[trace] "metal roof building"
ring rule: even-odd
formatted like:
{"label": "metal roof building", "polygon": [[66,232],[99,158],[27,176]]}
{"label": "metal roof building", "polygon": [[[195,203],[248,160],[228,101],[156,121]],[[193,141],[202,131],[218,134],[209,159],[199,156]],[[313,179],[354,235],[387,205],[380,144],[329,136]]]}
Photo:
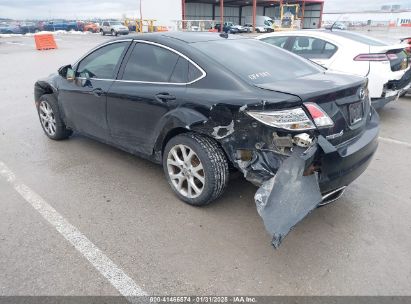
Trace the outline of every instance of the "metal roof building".
{"label": "metal roof building", "polygon": [[245,17],[253,16],[255,21],[255,16],[267,16],[276,19],[280,19],[280,7],[285,4],[290,5],[297,5],[299,8],[296,14],[301,21],[301,28],[319,28],[321,25],[324,2],[324,0],[181,0],[182,16],[182,20],[217,20],[222,23],[225,21],[231,21],[240,24],[244,24]]}

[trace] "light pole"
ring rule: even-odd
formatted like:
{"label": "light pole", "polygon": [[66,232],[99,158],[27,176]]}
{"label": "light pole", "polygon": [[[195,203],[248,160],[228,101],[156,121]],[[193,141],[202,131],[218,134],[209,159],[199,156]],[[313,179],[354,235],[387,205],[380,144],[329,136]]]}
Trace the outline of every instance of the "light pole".
{"label": "light pole", "polygon": [[142,0],[140,0],[139,3],[140,18],[139,25],[139,32],[142,33],[143,31],[143,21],[142,6]]}

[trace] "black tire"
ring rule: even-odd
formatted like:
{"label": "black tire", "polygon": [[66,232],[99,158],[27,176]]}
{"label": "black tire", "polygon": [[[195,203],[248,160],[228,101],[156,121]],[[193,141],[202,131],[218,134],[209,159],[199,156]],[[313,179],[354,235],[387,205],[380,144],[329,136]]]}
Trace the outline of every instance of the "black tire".
{"label": "black tire", "polygon": [[[208,204],[220,197],[226,188],[229,178],[229,168],[227,159],[223,151],[214,140],[202,135],[194,133],[183,133],[172,138],[166,145],[163,155],[163,166],[165,175],[170,186],[174,192],[180,199],[188,204],[196,206],[203,206]],[[181,194],[172,183],[167,166],[167,158],[170,151],[174,146],[180,145],[181,144],[187,146],[196,153],[203,167],[205,181],[202,192],[198,197],[190,198]]]}
{"label": "black tire", "polygon": [[100,31],[103,37],[104,35],[105,37],[105,33],[103,29],[100,30]]}
{"label": "black tire", "polygon": [[258,29],[255,30],[257,31],[255,32],[260,33],[260,30]]}
{"label": "black tire", "polygon": [[[71,130],[67,129],[62,119],[61,118],[57,103],[57,100],[51,95],[48,94],[41,96],[39,101],[39,105],[37,108],[40,123],[44,132],[50,139],[57,140],[61,140],[69,138],[72,134],[73,133]],[[53,135],[49,134],[46,130],[41,120],[40,113],[40,106],[42,102],[44,102],[48,104],[52,109],[56,123],[56,127],[55,134]]]}
{"label": "black tire", "polygon": [[118,34],[113,28],[111,31],[111,35],[113,36],[117,36]]}

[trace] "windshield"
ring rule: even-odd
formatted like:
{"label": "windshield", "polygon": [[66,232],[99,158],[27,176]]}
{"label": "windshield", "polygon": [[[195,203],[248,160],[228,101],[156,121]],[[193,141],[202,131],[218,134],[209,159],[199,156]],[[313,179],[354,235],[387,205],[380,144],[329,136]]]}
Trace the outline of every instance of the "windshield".
{"label": "windshield", "polygon": [[[249,83],[254,84],[259,84],[268,83],[285,80],[289,80],[308,75],[323,72],[323,69],[300,57],[279,48],[257,40],[251,39],[225,40],[211,41],[194,43],[191,45],[218,62]],[[225,50],[219,53],[216,57],[216,50]]]}
{"label": "windshield", "polygon": [[110,22],[111,25],[123,25],[119,22],[117,21],[115,22]]}
{"label": "windshield", "polygon": [[271,20],[266,20],[265,19],[264,24],[268,26],[272,26],[273,25],[273,21]]}
{"label": "windshield", "polygon": [[389,44],[377,39],[371,38],[367,36],[351,32],[343,31],[333,31],[330,33],[343,37],[365,44],[373,46],[385,46]]}

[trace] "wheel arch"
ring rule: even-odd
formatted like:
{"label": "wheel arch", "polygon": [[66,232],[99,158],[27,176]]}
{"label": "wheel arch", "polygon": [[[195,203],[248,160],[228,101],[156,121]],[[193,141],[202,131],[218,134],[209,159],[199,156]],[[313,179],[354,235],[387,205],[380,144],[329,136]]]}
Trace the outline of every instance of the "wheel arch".
{"label": "wheel arch", "polygon": [[155,142],[153,150],[153,154],[154,158],[158,163],[162,163],[163,153],[165,148],[169,140],[178,135],[181,134],[190,132],[200,134],[209,138],[215,142],[221,149],[225,155],[228,162],[231,164],[231,160],[228,156],[228,154],[226,150],[220,142],[205,128],[203,126],[208,120],[208,118],[202,114],[194,110],[190,109],[184,109],[184,110],[180,108],[177,113],[177,110],[175,113],[171,112],[166,123],[160,123],[160,130],[159,134]]}
{"label": "wheel arch", "polygon": [[155,133],[158,134],[154,142],[153,149],[154,157],[156,161],[161,162],[164,149],[168,141],[172,138],[180,134],[189,132],[193,132],[205,135],[211,137],[204,131],[203,133],[202,130],[201,125],[209,119],[206,116],[199,112],[193,109],[185,108],[178,108],[169,112],[161,121],[157,126],[158,132]]}
{"label": "wheel arch", "polygon": [[56,98],[55,94],[56,90],[54,86],[48,82],[46,81],[37,81],[35,84],[34,88],[34,92],[35,102],[38,103],[39,99],[40,101],[41,96],[48,94],[53,95],[54,98]]}

